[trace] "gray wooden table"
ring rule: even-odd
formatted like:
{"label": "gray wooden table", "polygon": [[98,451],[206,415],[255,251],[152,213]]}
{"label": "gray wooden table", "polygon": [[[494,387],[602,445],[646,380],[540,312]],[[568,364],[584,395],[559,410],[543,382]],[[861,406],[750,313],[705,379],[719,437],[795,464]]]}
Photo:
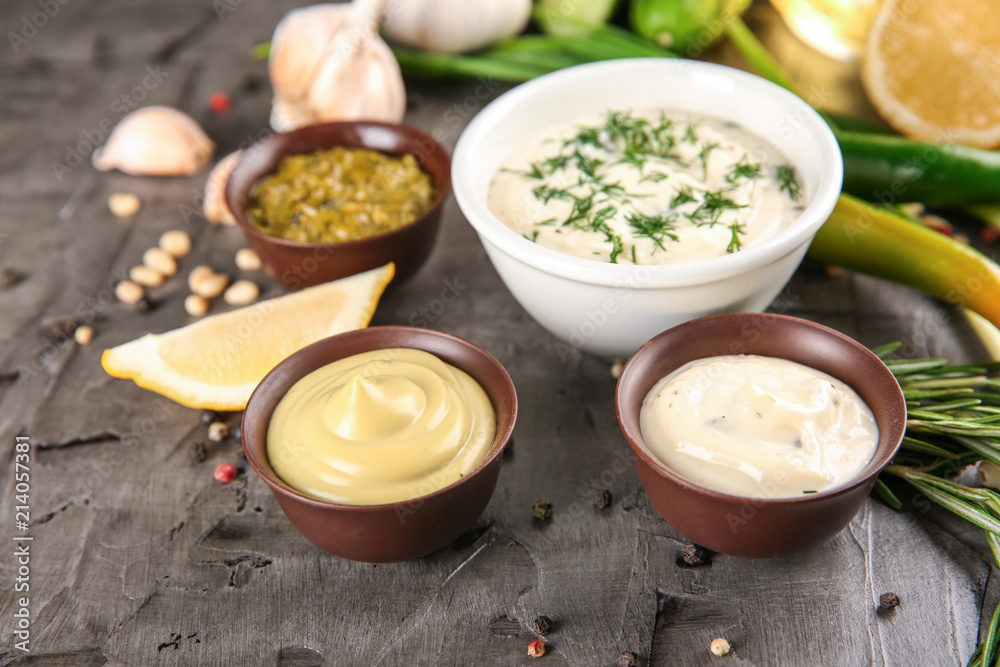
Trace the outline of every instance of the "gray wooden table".
{"label": "gray wooden table", "polygon": [[[238,664],[263,665],[449,665],[534,664],[526,654],[533,618],[543,613],[556,621],[543,664],[606,665],[624,651],[636,651],[642,664],[867,665],[964,664],[998,598],[988,550],[980,533],[918,499],[901,515],[872,500],[846,531],[824,547],[795,558],[761,561],[715,556],[708,567],[679,567],[676,558],[685,541],[654,512],[642,490],[612,409],[614,382],[606,362],[581,354],[561,362],[553,338],[532,321],[506,291],[453,201],[447,202],[442,233],[430,263],[412,280],[384,297],[373,323],[411,323],[426,308],[432,326],[480,343],[505,365],[517,385],[521,407],[514,452],[505,459],[495,496],[476,527],[451,547],[414,562],[373,566],[344,561],[313,547],[288,524],[266,486],[248,470],[226,486],[211,475],[219,462],[239,463],[231,444],[212,445],[207,462],[191,463],[188,448],[206,437],[198,413],[103,373],[99,361],[103,348],[185,324],[183,280],[174,280],[152,293],[158,307],[143,315],[109,297],[115,281],[166,229],[185,228],[196,244],[181,269],[205,262],[234,273],[233,252],[245,244],[238,229],[211,227],[194,214],[205,178],[146,179],[93,172],[88,155],[127,105],[163,103],[192,112],[225,152],[265,132],[270,98],[264,65],[250,56],[292,1],[209,0],[22,0],[0,3],[0,23],[9,43],[0,48],[0,266],[24,273],[23,281],[0,292],[0,537],[0,658],[5,664],[60,665]],[[872,346],[900,338],[912,354],[976,360],[986,354],[960,312],[903,288],[848,274],[830,277],[820,267],[804,265],[776,304],[778,309],[831,325]],[[755,25],[813,94],[847,110],[863,106],[854,69],[825,61],[790,38],[767,7],[754,8]],[[451,147],[470,115],[505,87],[485,81],[413,88],[407,121],[435,133]],[[31,438],[30,528],[29,592],[16,592],[14,446],[17,435]],[[116,191],[136,192],[145,206],[132,224],[108,214],[106,197]],[[30,596],[30,654],[14,648],[15,614],[22,596]],[[53,330],[64,318],[95,327],[94,343],[83,348]],[[547,526],[532,521],[531,504],[541,497],[553,501],[556,514]],[[230,94],[234,106],[224,118],[212,115],[206,101],[215,90]],[[903,605],[885,616],[876,612],[877,597],[894,590]],[[708,653],[709,642],[722,635],[736,648],[724,659]],[[442,310],[436,300],[448,281],[462,287],[460,296]],[[595,488],[611,489],[612,507],[597,511],[589,500]],[[711,56],[732,60],[725,48]]]}

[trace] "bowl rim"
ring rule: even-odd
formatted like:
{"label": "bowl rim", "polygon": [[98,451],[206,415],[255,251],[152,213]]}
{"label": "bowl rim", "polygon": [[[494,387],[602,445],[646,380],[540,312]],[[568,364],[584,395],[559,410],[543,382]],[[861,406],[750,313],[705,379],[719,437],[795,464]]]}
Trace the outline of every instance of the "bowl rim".
{"label": "bowl rim", "polygon": [[[241,444],[248,463],[256,473],[277,493],[319,509],[330,509],[361,513],[383,512],[400,508],[419,507],[429,500],[446,494],[478,477],[498,458],[502,457],[512,438],[518,410],[516,387],[503,365],[481,346],[456,335],[434,329],[401,325],[384,325],[348,331],[321,339],[291,354],[274,367],[257,386],[249,399],[241,420]],[[407,332],[416,332],[438,338],[450,345],[467,348],[482,358],[496,370],[509,394],[511,413],[509,423],[503,433],[495,432],[491,450],[473,471],[447,486],[423,495],[394,502],[368,505],[355,505],[335,502],[308,495],[291,487],[273,472],[267,473],[255,459],[246,443],[246,423],[251,413],[250,407],[267,389],[267,385],[278,382],[288,365],[297,357],[306,356],[314,347],[331,344],[332,339],[364,338],[372,335],[373,331],[390,331],[394,336]],[[264,434],[272,416],[273,410],[265,416]],[[338,356],[325,361],[329,364],[346,356]],[[479,379],[466,371],[474,380],[479,384]],[[305,376],[298,375],[292,384]]]}
{"label": "bowl rim", "polygon": [[[544,75],[522,84],[499,96],[479,112],[462,132],[453,154],[452,181],[457,202],[471,225],[483,239],[512,257],[546,273],[584,283],[606,286],[627,285],[634,288],[655,288],[707,283],[764,266],[793,251],[814,235],[833,209],[840,194],[843,180],[843,158],[837,141],[827,122],[802,99],[782,87],[754,74],[719,64],[683,59],[624,58],[576,65]],[[609,76],[618,71],[640,70],[657,71],[657,75],[724,77],[735,81],[750,94],[770,99],[777,105],[796,108],[796,121],[801,121],[800,129],[812,134],[818,146],[820,165],[819,184],[806,207],[789,225],[761,243],[731,254],[692,262],[663,265],[614,264],[569,255],[534,243],[509,228],[492,213],[477,192],[469,165],[476,160],[479,145],[508,114],[510,110],[524,104],[532,104],[534,97],[556,83],[566,80],[581,84],[593,77]],[[678,103],[673,109],[684,111],[684,104]],[[716,116],[725,120],[741,119]]]}
{"label": "bowl rim", "polygon": [[[726,313],[698,318],[678,325],[659,334],[639,348],[627,361],[615,388],[615,411],[619,427],[636,456],[657,473],[689,492],[717,501],[745,504],[750,503],[757,507],[770,506],[775,507],[807,504],[847,494],[875,479],[890,462],[900,448],[905,432],[907,408],[902,391],[891,372],[881,359],[856,340],[830,327],[798,317],[774,313]],[[651,452],[640,433],[634,433],[623,424],[622,386],[624,382],[631,380],[630,367],[634,368],[637,360],[650,353],[653,341],[669,335],[675,335],[678,329],[703,325],[707,322],[729,319],[743,319],[753,317],[770,319],[776,322],[785,322],[813,329],[823,335],[830,336],[846,343],[880,365],[888,376],[892,377],[895,388],[892,392],[891,406],[902,412],[902,425],[889,452],[880,453],[879,442],[872,458],[861,472],[846,483],[817,493],[786,497],[742,496],[723,492],[700,485],[684,477],[671,469]],[[881,457],[883,461],[868,471],[871,463]],[[879,429],[880,443],[884,425],[876,422]],[[896,428],[896,424],[889,424],[890,429]]]}
{"label": "bowl rim", "polygon": [[[422,223],[440,209],[453,188],[453,180],[451,176],[452,158],[445,147],[432,136],[421,129],[407,124],[376,121],[337,121],[305,126],[286,132],[276,132],[260,139],[242,150],[226,181],[224,192],[227,207],[238,225],[247,234],[264,242],[299,250],[313,250],[319,248],[332,250],[342,249],[349,250],[360,246],[372,244],[397,236]],[[239,196],[232,177],[240,169],[250,169],[246,166],[250,152],[293,141],[297,136],[329,132],[350,127],[359,128],[382,128],[398,135],[431,142],[434,152],[440,151],[446,162],[443,172],[446,176],[443,184],[427,171],[418,155],[411,153],[421,165],[421,170],[431,176],[435,187],[435,196],[429,208],[424,213],[405,225],[392,230],[363,238],[336,242],[314,242],[294,241],[262,232],[251,225],[246,214],[247,203],[245,199],[236,207],[232,206]],[[337,141],[326,146],[315,145],[311,152],[341,146],[351,148],[366,148],[385,154],[380,150],[361,144],[351,147]],[[260,178],[275,172],[273,170],[254,180],[246,194],[247,199]],[[291,152],[281,158],[293,155],[308,154],[303,152]]]}

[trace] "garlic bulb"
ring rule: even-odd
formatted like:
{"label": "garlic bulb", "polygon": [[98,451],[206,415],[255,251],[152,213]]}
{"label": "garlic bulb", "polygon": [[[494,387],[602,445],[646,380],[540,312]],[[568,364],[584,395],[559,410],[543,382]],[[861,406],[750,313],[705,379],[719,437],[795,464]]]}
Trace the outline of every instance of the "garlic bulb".
{"label": "garlic bulb", "polygon": [[275,92],[270,124],[276,131],[285,131],[313,123],[341,120],[374,120],[390,122],[400,122],[405,112],[405,90],[398,64],[389,48],[377,33],[377,18],[385,0],[356,0],[352,3],[324,4],[293,10],[279,22],[272,39],[268,73]]}
{"label": "garlic bulb", "polygon": [[486,47],[503,39],[517,35],[526,27],[531,11],[531,0],[407,0],[390,4],[383,24],[386,35],[396,42],[434,52],[463,53]]}
{"label": "garlic bulb", "polygon": [[229,177],[242,153],[240,149],[224,157],[212,170],[209,174],[204,193],[203,212],[207,220],[215,224],[225,224],[230,225],[235,224],[235,220],[227,204],[225,192]]}
{"label": "garlic bulb", "polygon": [[125,116],[112,131],[105,145],[93,153],[92,160],[95,167],[102,171],[117,169],[129,174],[158,176],[187,175],[195,174],[205,168],[212,158],[215,146],[197,123],[188,115],[176,109],[163,106],[151,106],[138,109]]}

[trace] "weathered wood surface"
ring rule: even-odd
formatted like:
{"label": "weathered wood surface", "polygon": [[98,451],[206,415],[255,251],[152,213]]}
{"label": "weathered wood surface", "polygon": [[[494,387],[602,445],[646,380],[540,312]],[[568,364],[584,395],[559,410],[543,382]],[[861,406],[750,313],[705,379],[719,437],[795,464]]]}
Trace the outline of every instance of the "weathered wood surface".
{"label": "weathered wood surface", "polygon": [[[509,296],[453,201],[446,205],[443,232],[431,262],[417,277],[384,297],[374,323],[408,323],[418,318],[483,345],[505,365],[516,382],[522,407],[513,454],[506,458],[495,497],[475,529],[453,546],[415,562],[374,566],[342,561],[310,545],[285,519],[266,486],[248,470],[226,487],[211,478],[216,464],[237,461],[230,445],[214,447],[208,462],[191,464],[186,449],[206,436],[196,413],[101,372],[99,358],[104,347],[185,323],[182,279],[153,292],[159,307],[143,316],[109,298],[113,282],[167,229],[184,228],[194,236],[195,249],[182,268],[205,262],[234,273],[233,252],[244,244],[239,232],[182,216],[203,187],[204,178],[147,179],[94,172],[87,162],[58,175],[52,165],[121,116],[120,99],[175,105],[194,114],[225,152],[265,131],[269,101],[264,66],[250,57],[249,46],[264,40],[291,2],[180,0],[170,2],[48,0],[59,11],[25,43],[0,49],[1,168],[0,265],[25,272],[26,280],[0,294],[0,515],[7,547],[0,549],[0,656],[4,663],[46,665],[252,664],[269,665],[526,664],[533,617],[545,613],[557,622],[545,664],[605,665],[625,649],[639,653],[643,664],[852,665],[962,665],[978,641],[983,613],[998,601],[989,553],[978,532],[917,500],[910,513],[898,514],[873,501],[831,544],[799,557],[764,562],[716,556],[708,567],[680,568],[675,559],[685,541],[658,517],[643,493],[612,409],[614,382],[607,363],[581,354],[561,361],[553,340]],[[805,265],[776,307],[836,327],[872,346],[901,338],[910,352],[968,359],[985,355],[959,312],[905,289],[850,274],[834,277]],[[15,595],[13,446],[17,434],[32,438],[31,651],[27,656],[13,647]],[[407,121],[436,133],[451,147],[468,116],[503,87],[484,82],[420,87]],[[854,71],[813,56],[788,36],[766,7],[757,7],[758,24],[802,79],[838,107],[859,107]],[[63,317],[91,324],[98,334],[87,348],[46,332],[50,323]],[[105,199],[114,191],[136,191],[145,207],[132,224],[109,216]],[[2,32],[19,32],[40,5],[22,1],[0,3]],[[530,504],[541,496],[555,502],[555,518],[544,528],[532,522]],[[217,89],[231,94],[234,108],[222,119],[207,111],[207,98]],[[877,597],[885,591],[897,591],[904,603],[889,616],[876,613]],[[601,512],[590,506],[591,491],[600,486],[612,490],[614,505]],[[732,641],[736,653],[720,660],[706,650],[717,635]],[[437,300],[448,280],[462,289],[448,306]]]}

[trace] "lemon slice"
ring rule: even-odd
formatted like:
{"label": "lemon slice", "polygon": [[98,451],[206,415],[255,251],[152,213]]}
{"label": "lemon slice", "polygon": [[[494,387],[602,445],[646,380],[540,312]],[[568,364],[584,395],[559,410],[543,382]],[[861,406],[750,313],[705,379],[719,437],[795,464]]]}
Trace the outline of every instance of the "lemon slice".
{"label": "lemon slice", "polygon": [[900,132],[912,138],[939,143],[958,143],[981,148],[992,148],[1000,145],[1000,6],[997,0],[887,0],[881,7],[870,32],[862,69],[862,80],[868,97],[887,122]]}
{"label": "lemon slice", "polygon": [[134,380],[137,385],[161,394],[187,407],[227,411],[242,411],[256,386],[270,370],[289,355],[318,340],[342,332],[366,327],[385,288],[394,275],[394,265],[390,263],[382,267],[225,313],[210,316],[190,325],[161,334],[149,334],[103,352],[102,363],[104,370],[114,377]]}

